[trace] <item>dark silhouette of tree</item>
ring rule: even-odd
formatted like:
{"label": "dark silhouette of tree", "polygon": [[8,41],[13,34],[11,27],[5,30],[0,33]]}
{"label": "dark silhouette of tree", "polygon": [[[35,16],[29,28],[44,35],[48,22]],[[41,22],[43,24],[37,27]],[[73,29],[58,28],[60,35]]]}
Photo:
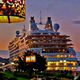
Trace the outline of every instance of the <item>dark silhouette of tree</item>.
{"label": "dark silhouette of tree", "polygon": [[7,76],[6,78],[4,73],[0,73],[0,80],[8,80]]}
{"label": "dark silhouette of tree", "polygon": [[[30,73],[36,71],[37,69],[38,72],[43,71],[46,69],[46,59],[42,56],[40,54],[36,53],[33,51],[29,51],[25,52],[22,59],[20,58],[22,57],[18,57],[18,59],[19,59],[17,68],[20,70],[20,69],[24,71],[29,71]],[[35,55],[36,59],[36,62],[26,62],[26,57],[29,56],[33,56],[31,55]]]}
{"label": "dark silhouette of tree", "polygon": [[10,78],[7,80],[17,80],[17,78],[16,78],[12,77],[14,78]]}
{"label": "dark silhouette of tree", "polygon": [[46,66],[46,59],[42,56],[36,53],[35,52],[36,58],[36,62],[34,63],[33,64],[34,69],[38,69],[38,71],[44,71],[46,68],[45,64]]}

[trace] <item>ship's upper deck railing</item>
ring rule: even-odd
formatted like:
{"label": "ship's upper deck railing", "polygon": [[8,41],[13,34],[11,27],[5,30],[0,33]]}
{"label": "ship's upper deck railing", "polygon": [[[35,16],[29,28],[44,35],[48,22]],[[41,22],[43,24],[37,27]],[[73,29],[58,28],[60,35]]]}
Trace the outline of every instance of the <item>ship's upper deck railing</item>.
{"label": "ship's upper deck railing", "polygon": [[[61,53],[60,52],[58,53],[56,52],[56,53],[46,53],[44,52],[42,53],[42,55],[47,55],[47,56],[54,56],[54,55],[70,55],[70,54],[74,54],[74,53],[62,53],[62,52]],[[75,54],[77,54],[75,53]]]}

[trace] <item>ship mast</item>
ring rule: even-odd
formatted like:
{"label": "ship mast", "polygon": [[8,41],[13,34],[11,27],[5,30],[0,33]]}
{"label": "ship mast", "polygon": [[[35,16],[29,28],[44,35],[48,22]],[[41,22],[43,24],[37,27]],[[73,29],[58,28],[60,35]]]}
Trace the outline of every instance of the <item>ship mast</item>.
{"label": "ship mast", "polygon": [[40,23],[38,24],[42,24],[42,12],[40,10]]}
{"label": "ship mast", "polygon": [[24,24],[24,27],[22,31],[23,35],[26,35],[26,29]]}

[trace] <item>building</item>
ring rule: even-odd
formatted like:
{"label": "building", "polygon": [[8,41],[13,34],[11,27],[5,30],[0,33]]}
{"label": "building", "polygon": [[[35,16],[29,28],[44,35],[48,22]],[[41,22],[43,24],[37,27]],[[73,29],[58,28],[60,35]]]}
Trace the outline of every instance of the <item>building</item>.
{"label": "building", "polygon": [[49,17],[48,16],[47,21],[45,25],[40,24],[39,26],[44,26],[44,29],[43,30],[39,29],[37,23],[36,25],[34,17],[31,17],[30,24],[30,29],[27,35],[27,32],[26,34],[25,25],[23,31],[22,30],[23,34],[23,36],[22,34],[21,36],[19,31],[16,31],[16,36],[9,44],[10,57],[10,61],[14,61],[18,59],[17,58],[19,55],[21,58],[26,50],[31,50],[38,51],[36,52],[40,54],[45,57],[46,57],[47,65],[47,70],[76,70],[77,62],[76,54],[72,46],[71,39],[70,41],[70,36],[60,34],[60,32],[58,32],[59,26],[60,28],[59,24],[55,23],[57,24],[54,24],[54,30],[53,27],[51,17]]}

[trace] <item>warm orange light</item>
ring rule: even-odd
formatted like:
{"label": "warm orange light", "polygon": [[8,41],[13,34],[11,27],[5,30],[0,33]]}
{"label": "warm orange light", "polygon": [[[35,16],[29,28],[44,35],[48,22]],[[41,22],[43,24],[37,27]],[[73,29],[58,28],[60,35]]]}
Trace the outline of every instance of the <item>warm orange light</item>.
{"label": "warm orange light", "polygon": [[71,55],[71,58],[75,58],[75,56],[73,55]]}
{"label": "warm orange light", "polygon": [[3,3],[2,9],[6,9],[6,5],[4,4]]}
{"label": "warm orange light", "polygon": [[30,62],[30,56],[27,56],[26,58],[26,62]]}
{"label": "warm orange light", "polygon": [[60,55],[57,55],[57,58],[60,58]]}
{"label": "warm orange light", "polygon": [[36,56],[31,56],[31,62],[36,62]]}
{"label": "warm orange light", "polygon": [[14,58],[14,61],[18,61],[19,59],[18,58]]}
{"label": "warm orange light", "polygon": [[32,55],[34,56],[27,56],[26,58],[26,62],[36,62],[36,56]]}

